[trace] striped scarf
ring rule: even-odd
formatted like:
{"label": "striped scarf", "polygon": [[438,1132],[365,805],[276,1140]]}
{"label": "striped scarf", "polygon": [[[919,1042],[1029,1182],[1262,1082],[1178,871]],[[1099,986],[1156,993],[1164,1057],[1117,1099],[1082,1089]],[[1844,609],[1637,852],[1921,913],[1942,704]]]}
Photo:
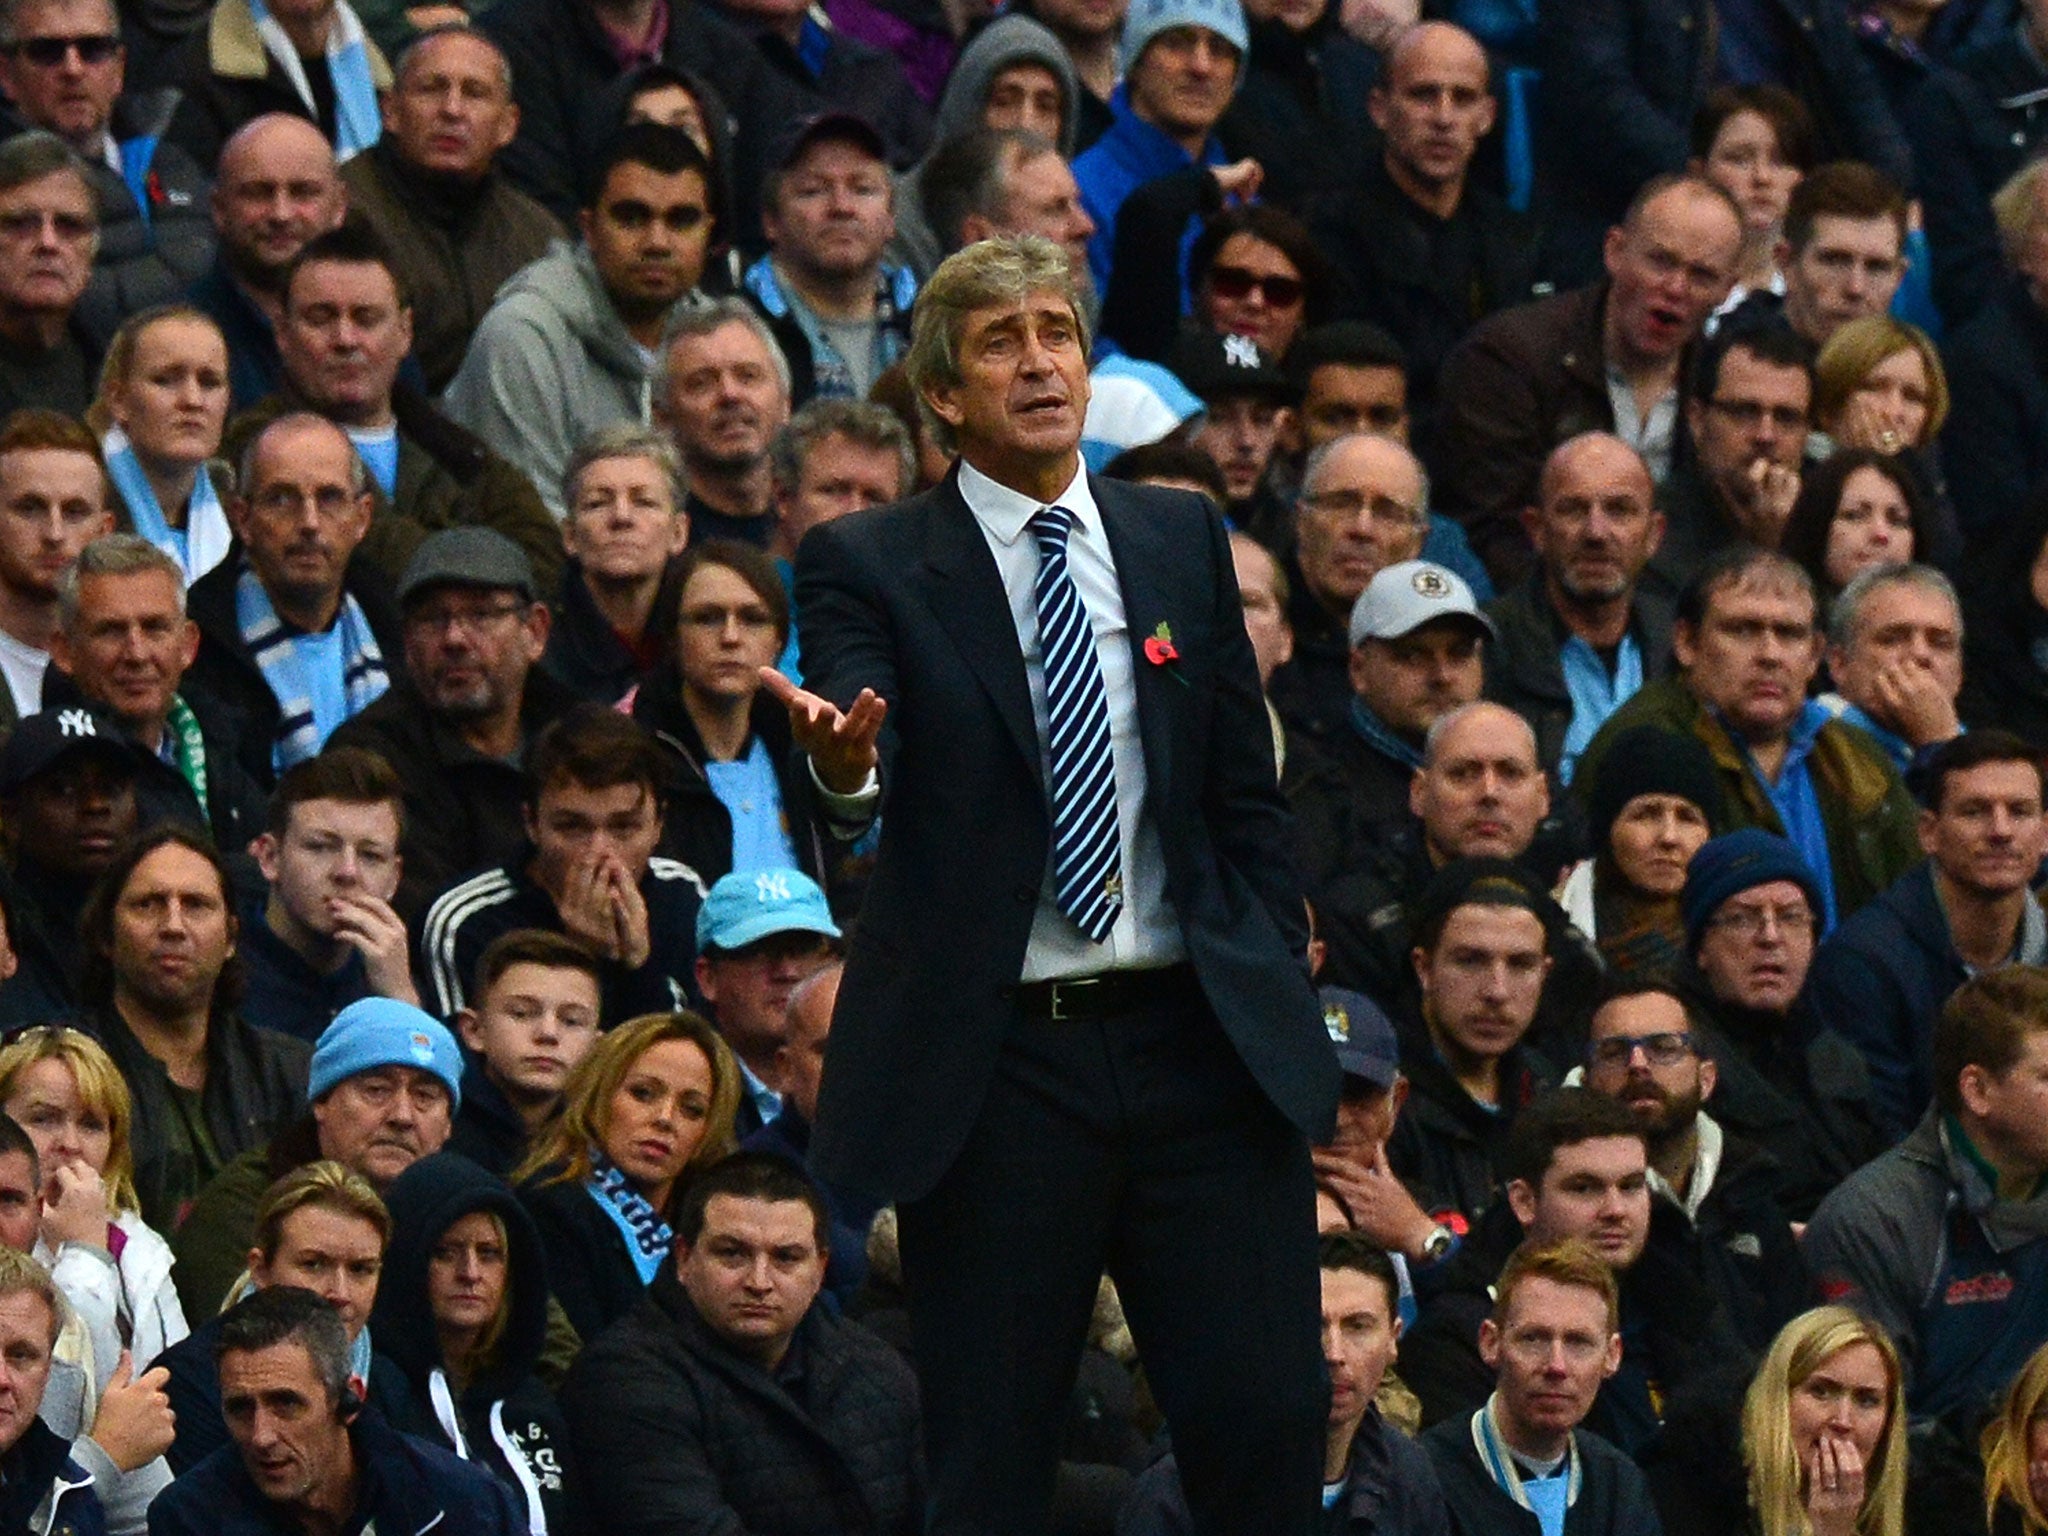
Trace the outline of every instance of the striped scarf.
{"label": "striped scarf", "polygon": [[[299,645],[300,633],[280,620],[255,573],[245,565],[236,582],[236,610],[241,636],[279,705],[280,716],[273,748],[273,764],[280,772],[317,754],[325,741],[316,719],[313,690]],[[389,679],[378,644],[355,597],[344,592],[336,621],[341,645],[342,683],[347,718],[359,713],[388,689]]]}

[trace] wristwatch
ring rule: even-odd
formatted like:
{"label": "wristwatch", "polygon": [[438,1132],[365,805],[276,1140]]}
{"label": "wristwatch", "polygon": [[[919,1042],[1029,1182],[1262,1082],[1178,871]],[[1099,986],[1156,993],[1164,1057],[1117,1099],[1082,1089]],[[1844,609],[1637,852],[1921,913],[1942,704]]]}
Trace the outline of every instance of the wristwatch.
{"label": "wristwatch", "polygon": [[1422,1246],[1420,1256],[1423,1263],[1434,1264],[1447,1257],[1457,1244],[1457,1234],[1447,1225],[1440,1223],[1434,1227]]}

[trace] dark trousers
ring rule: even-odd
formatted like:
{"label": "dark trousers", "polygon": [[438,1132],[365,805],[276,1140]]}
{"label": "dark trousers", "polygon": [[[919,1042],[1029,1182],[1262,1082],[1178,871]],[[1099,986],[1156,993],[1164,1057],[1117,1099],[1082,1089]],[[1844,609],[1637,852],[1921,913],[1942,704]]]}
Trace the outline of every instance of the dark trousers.
{"label": "dark trousers", "polygon": [[1114,1278],[1155,1398],[1166,1415],[1197,1532],[1205,1536],[1308,1536],[1317,1530],[1328,1382],[1319,1344],[1320,1302],[1312,1178],[1306,1142],[1260,1092],[1207,1007],[1175,999],[1104,1018],[1063,1022],[1017,1017],[978,1119],[961,1153],[932,1194],[900,1208],[900,1234],[930,1471],[933,1536],[1043,1536],[1077,1363],[1102,1272]]}

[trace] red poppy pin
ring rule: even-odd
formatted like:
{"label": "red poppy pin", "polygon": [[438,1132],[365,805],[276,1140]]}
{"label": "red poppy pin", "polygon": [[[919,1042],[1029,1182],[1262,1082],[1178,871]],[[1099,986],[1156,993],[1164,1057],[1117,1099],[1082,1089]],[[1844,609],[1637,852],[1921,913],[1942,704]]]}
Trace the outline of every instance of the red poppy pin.
{"label": "red poppy pin", "polygon": [[1179,660],[1179,653],[1173,641],[1169,623],[1161,622],[1151,637],[1144,641],[1144,653],[1148,661],[1155,666],[1164,666]]}

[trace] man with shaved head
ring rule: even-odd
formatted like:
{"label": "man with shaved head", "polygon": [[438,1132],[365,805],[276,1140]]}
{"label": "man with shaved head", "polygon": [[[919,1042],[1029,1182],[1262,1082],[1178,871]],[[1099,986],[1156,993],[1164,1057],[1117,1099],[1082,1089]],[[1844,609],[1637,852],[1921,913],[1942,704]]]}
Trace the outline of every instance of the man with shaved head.
{"label": "man with shaved head", "polygon": [[274,330],[282,312],[285,274],[310,238],[339,226],[348,208],[332,148],[313,123],[293,115],[273,113],[254,119],[233,134],[221,150],[210,206],[219,243],[213,268],[192,287],[191,300],[220,324],[229,346],[232,407],[243,410],[280,387],[284,376]]}
{"label": "man with shaved head", "polygon": [[1538,568],[1526,581],[1488,606],[1499,637],[1486,656],[1486,695],[1518,711],[1535,729],[1542,765],[1568,784],[1579,753],[1610,714],[1668,667],[1671,604],[1659,591],[1643,589],[1640,578],[1662,539],[1665,517],[1656,509],[1650,474],[1640,455],[1611,433],[1589,432],[1567,440],[1548,457],[1538,484],[1536,503],[1524,512],[1523,525],[1537,554]]}
{"label": "man with shaved head", "polygon": [[1384,138],[1384,149],[1358,185],[1326,205],[1315,227],[1322,246],[1345,276],[1355,314],[1383,326],[1407,354],[1410,410],[1425,429],[1434,417],[1436,375],[1446,355],[1477,321],[1498,310],[1528,302],[1538,293],[1540,243],[1526,217],[1512,210],[1496,192],[1468,181],[1477,146],[1495,126],[1497,110],[1484,49],[1467,31],[1449,23],[1431,22],[1409,28],[1387,54],[1385,72],[1368,99],[1368,111]]}

